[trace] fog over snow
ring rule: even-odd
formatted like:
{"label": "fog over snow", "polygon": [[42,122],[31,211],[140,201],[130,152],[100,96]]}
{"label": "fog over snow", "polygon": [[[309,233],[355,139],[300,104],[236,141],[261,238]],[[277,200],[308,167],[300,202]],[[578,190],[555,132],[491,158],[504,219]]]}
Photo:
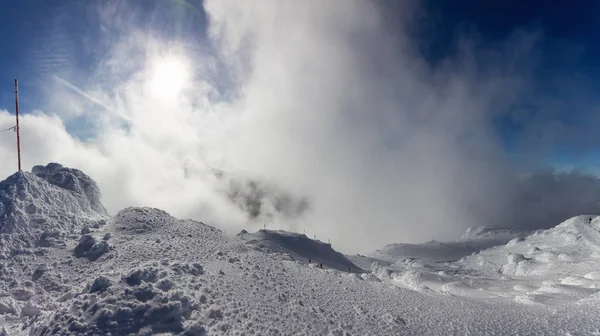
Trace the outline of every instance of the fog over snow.
{"label": "fog over snow", "polygon": [[597,317],[600,310],[600,273],[597,268],[600,248],[600,222],[598,216],[575,216],[547,230],[528,231],[481,227],[467,230],[459,240],[416,244],[390,244],[368,255],[344,255],[325,242],[312,239],[303,234],[278,230],[245,231],[232,235],[199,221],[177,219],[163,210],[146,207],[126,207],[110,217],[101,202],[101,191],[96,182],[82,171],[52,163],[12,175],[0,182],[0,335],[170,335],[193,336],[220,335],[436,335],[458,334],[497,335],[595,335],[600,333]]}
{"label": "fog over snow", "polygon": [[[206,38],[199,43],[167,38],[158,31],[139,28],[143,19],[125,2],[94,3],[87,13],[97,24],[99,39],[91,74],[84,76],[69,63],[68,51],[78,45],[57,44],[63,28],[58,22],[53,39],[39,45],[39,53],[55,54],[51,65],[36,61],[38,67],[62,70],[43,72],[45,105],[21,117],[23,164],[28,171],[33,165],[57,162],[83,170],[99,184],[107,210],[111,215],[128,206],[150,206],[160,208],[179,218],[192,218],[230,230],[269,228],[284,229],[331,240],[335,249],[350,253],[371,251],[390,243],[456,239],[472,226],[493,225],[509,228],[549,228],[574,215],[597,212],[600,189],[599,179],[584,172],[568,172],[556,175],[551,171],[539,171],[545,155],[559,136],[585,147],[595,142],[591,131],[598,122],[590,120],[588,129],[574,129],[550,113],[540,115],[523,136],[526,156],[511,155],[493,128],[496,121],[533,97],[531,71],[536,66],[537,44],[543,37],[543,30],[518,29],[502,43],[481,43],[473,34],[458,34],[454,53],[434,66],[422,59],[417,47],[424,37],[418,34],[428,13],[419,3],[406,1],[394,4],[355,0],[323,1],[207,1],[199,7],[188,4],[183,15],[193,21],[206,15]],[[13,132],[0,133],[0,177],[14,173],[15,148]],[[12,106],[4,106],[0,116],[0,129],[14,125]],[[555,100],[536,96],[535,101],[550,110]]]}

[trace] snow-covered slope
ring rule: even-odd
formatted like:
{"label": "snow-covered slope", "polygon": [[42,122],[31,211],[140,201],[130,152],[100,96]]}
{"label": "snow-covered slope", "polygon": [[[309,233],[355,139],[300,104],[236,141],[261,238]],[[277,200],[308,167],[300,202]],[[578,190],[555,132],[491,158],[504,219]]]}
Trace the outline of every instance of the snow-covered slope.
{"label": "snow-covered slope", "polygon": [[257,249],[269,253],[277,253],[290,260],[295,260],[308,264],[309,262],[316,266],[335,269],[343,271],[354,272],[362,272],[363,270],[358,267],[351,261],[342,254],[332,249],[330,244],[311,239],[305,235],[283,231],[261,230],[255,233],[242,232],[237,236],[244,240],[248,246],[252,246]]}
{"label": "snow-covered slope", "polygon": [[[502,301],[514,301],[527,304],[538,303],[549,305],[561,305],[577,302],[598,301],[600,297],[600,224],[597,217],[579,216],[568,220],[551,229],[532,232],[522,237],[513,238],[509,242],[476,252],[454,262],[433,263],[426,259],[402,259],[390,266],[376,266],[374,272],[382,280],[395,285],[419,291],[437,292],[442,294]],[[589,218],[595,219],[589,224]],[[429,243],[426,248],[432,248]]]}
{"label": "snow-covered slope", "polygon": [[524,238],[511,240],[508,244],[489,249],[463,259],[456,264],[466,269],[476,269],[483,273],[497,275],[502,279],[513,279],[516,283],[508,285],[498,284],[504,295],[514,296],[516,300],[528,303],[562,304],[566,301],[586,300],[590,298],[600,298],[600,221],[598,217],[592,216],[579,216],[570,219],[551,229],[536,232]]}
{"label": "snow-covered slope", "polygon": [[461,258],[482,250],[495,246],[505,244],[513,238],[526,236],[531,232],[525,231],[518,231],[510,230],[488,226],[469,228],[459,241],[447,242],[441,242],[433,241],[417,244],[410,244],[400,243],[387,245],[371,254],[370,257],[390,263],[395,263],[396,261],[408,258],[414,258],[429,262],[436,262],[455,261]]}
{"label": "snow-covered slope", "polygon": [[[7,185],[2,204],[17,204],[6,209],[0,223],[6,229],[4,238],[31,245],[25,253],[7,254],[0,260],[0,335],[385,335],[454,335],[458,334],[531,335],[588,335],[600,332],[597,316],[600,312],[600,299],[594,291],[600,282],[594,270],[599,267],[594,263],[597,235],[581,221],[559,226],[555,233],[538,233],[451,263],[422,263],[415,259],[396,262],[390,266],[376,262],[374,273],[349,273],[344,270],[347,260],[327,245],[293,233],[268,231],[229,237],[219,230],[197,221],[176,219],[164,211],[150,208],[126,208],[106,220],[106,225],[82,226],[93,218],[105,218],[103,212],[79,202],[86,188],[63,188],[31,174],[23,173],[2,183]],[[516,292],[533,291],[536,286],[575,294],[542,301],[539,296],[531,300],[516,299]],[[36,244],[44,230],[65,231],[52,238],[61,243]],[[306,253],[335,267],[312,267],[305,262]],[[30,202],[45,210],[31,214],[24,210]],[[540,252],[553,248],[563,251],[552,258]],[[549,260],[551,271],[541,266],[543,260]],[[560,287],[547,281],[566,281]],[[568,271],[579,276],[568,279]],[[522,253],[526,259],[519,258],[515,253]]]}

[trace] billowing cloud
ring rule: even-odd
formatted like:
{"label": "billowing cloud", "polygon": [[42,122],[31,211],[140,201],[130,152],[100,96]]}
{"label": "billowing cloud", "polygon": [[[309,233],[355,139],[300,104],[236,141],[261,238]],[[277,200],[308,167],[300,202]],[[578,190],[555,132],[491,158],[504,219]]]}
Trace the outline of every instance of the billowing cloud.
{"label": "billowing cloud", "polygon": [[[369,1],[259,1],[246,4],[238,1],[205,1],[208,30],[202,47],[136,28],[114,15],[106,16],[106,8],[97,9],[103,31],[122,31],[100,58],[88,79],[75,84],[57,74],[48,95],[61,97],[59,104],[53,99],[52,110],[25,115],[22,119],[24,167],[55,161],[85,171],[101,185],[104,203],[111,213],[131,204],[160,207],[179,217],[189,217],[233,229],[268,226],[314,234],[346,252],[369,251],[387,243],[456,238],[469,226],[486,225],[537,227],[559,224],[543,214],[567,196],[543,179],[530,183],[525,198],[519,177],[522,166],[508,156],[494,129],[494,122],[522,98],[530,81],[528,71],[534,62],[536,33],[517,32],[505,42],[482,47],[470,38],[458,42],[457,52],[434,68],[422,60],[415,47],[415,35],[408,34],[420,9],[413,5],[400,7],[402,21],[391,24],[380,4]],[[594,207],[597,183],[584,184],[578,174],[576,184],[587,191],[586,206],[565,208],[551,214],[558,217]],[[1,134],[0,157],[14,157],[14,145]],[[93,129],[93,135],[83,140],[70,136],[79,128]],[[14,117],[0,112],[0,126],[10,126]],[[3,164],[1,174],[8,175],[14,167]],[[570,186],[571,174],[561,179]],[[538,202],[550,196],[552,201]]]}

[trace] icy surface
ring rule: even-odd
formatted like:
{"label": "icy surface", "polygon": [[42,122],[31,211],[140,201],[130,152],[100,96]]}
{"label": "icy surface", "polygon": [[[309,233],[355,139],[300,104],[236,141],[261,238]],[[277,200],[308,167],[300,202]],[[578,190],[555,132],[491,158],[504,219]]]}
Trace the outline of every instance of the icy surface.
{"label": "icy surface", "polygon": [[[1,219],[4,246],[31,245],[19,253],[6,254],[0,261],[0,335],[400,335],[591,335],[600,333],[597,316],[600,312],[600,220],[588,223],[589,216],[573,218],[550,230],[524,233],[504,232],[488,228],[472,229],[459,242],[393,245],[379,251],[384,260],[371,256],[343,256],[329,245],[295,233],[266,230],[229,237],[216,228],[196,221],[176,219],[164,211],[150,208],[126,208],[111,218],[90,202],[85,188],[62,187],[30,173],[21,173],[10,177],[1,183],[3,211]],[[26,212],[29,203],[44,211]],[[98,218],[105,220],[107,225],[95,225]],[[467,243],[476,251],[463,250]]]}

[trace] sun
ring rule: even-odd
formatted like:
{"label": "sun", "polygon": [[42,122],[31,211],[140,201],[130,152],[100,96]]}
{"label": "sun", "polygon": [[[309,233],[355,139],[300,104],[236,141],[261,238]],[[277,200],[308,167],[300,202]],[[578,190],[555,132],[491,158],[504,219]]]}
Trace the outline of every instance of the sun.
{"label": "sun", "polygon": [[153,95],[163,100],[171,100],[177,98],[185,87],[189,79],[189,68],[184,59],[174,56],[168,56],[155,59],[150,69],[150,87]]}

